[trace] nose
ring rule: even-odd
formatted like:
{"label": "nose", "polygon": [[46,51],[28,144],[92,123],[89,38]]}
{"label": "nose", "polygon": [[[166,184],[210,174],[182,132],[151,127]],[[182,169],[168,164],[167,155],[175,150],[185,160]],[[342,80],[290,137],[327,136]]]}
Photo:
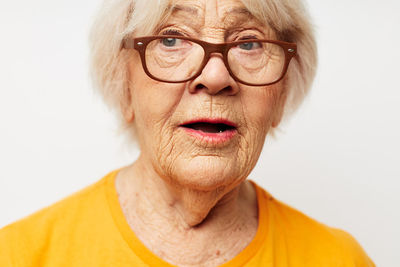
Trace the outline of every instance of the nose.
{"label": "nose", "polygon": [[231,77],[229,72],[222,59],[222,55],[218,54],[213,54],[215,55],[211,55],[207,63],[204,67],[200,75],[190,84],[189,89],[190,93],[195,93],[199,91],[203,90],[209,94],[212,95],[220,94],[233,95],[237,94],[239,92],[239,88],[237,82]]}

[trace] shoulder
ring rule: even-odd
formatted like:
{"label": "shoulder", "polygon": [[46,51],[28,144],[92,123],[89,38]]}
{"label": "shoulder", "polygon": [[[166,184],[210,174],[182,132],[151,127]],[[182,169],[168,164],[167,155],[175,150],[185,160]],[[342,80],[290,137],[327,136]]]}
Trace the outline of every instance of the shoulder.
{"label": "shoulder", "polygon": [[293,260],[300,262],[306,266],[375,266],[358,242],[348,233],[342,230],[330,227],[281,202],[273,197],[262,188],[256,186],[259,193],[257,194],[263,197],[265,201],[258,203],[263,203],[261,208],[266,214],[266,223],[269,230],[270,237],[274,240],[275,244],[281,244]]}
{"label": "shoulder", "polygon": [[0,229],[0,266],[24,266],[25,260],[33,262],[40,261],[41,254],[55,244],[59,245],[63,242],[67,242],[76,232],[81,232],[79,228],[86,227],[90,227],[90,225],[85,225],[85,222],[90,223],[90,217],[95,215],[105,209],[103,204],[101,208],[101,203],[105,203],[104,187],[111,173],[96,183],[54,204],[18,221]]}

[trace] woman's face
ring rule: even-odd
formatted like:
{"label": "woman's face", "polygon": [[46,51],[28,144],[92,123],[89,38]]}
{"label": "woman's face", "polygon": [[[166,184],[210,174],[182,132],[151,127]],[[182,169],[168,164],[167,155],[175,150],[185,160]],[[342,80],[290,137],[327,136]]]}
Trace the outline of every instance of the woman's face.
{"label": "woman's face", "polygon": [[[155,81],[146,75],[141,65],[138,53],[132,50],[132,59],[129,64],[131,104],[125,111],[126,118],[134,123],[141,150],[141,158],[163,178],[178,185],[200,190],[212,190],[218,187],[232,187],[243,181],[254,167],[262,149],[266,135],[270,127],[279,124],[284,100],[281,83],[270,86],[251,87],[243,85],[232,79],[225,66],[221,54],[213,54],[200,75],[189,82],[173,84]],[[227,0],[223,1],[211,0],[177,0],[170,3],[178,6],[167,20],[154,35],[172,32],[214,43],[234,41],[249,36],[265,39],[276,39],[269,28],[262,25],[247,12],[239,0]]]}

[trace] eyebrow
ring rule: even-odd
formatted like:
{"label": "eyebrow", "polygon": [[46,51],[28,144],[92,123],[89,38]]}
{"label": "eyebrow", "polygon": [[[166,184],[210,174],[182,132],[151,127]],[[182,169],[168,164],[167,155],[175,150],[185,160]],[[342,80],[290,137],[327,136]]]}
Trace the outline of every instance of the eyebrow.
{"label": "eyebrow", "polygon": [[247,10],[242,9],[240,10],[236,9],[238,10],[234,10],[231,12],[227,12],[223,19],[223,24],[224,24],[226,28],[233,28],[242,26],[242,25],[247,23],[247,24],[255,21],[255,17]]}

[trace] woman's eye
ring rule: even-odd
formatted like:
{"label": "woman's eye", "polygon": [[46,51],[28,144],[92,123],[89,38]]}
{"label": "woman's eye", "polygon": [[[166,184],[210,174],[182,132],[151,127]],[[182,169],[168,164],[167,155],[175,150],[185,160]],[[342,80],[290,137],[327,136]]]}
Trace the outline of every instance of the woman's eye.
{"label": "woman's eye", "polygon": [[180,40],[176,38],[164,38],[162,39],[161,40],[162,44],[166,46],[167,47],[172,47],[178,44],[179,44],[179,42]]}
{"label": "woman's eye", "polygon": [[245,43],[239,44],[238,47],[244,50],[251,50],[256,49],[261,47],[261,44],[256,42],[247,42]]}

